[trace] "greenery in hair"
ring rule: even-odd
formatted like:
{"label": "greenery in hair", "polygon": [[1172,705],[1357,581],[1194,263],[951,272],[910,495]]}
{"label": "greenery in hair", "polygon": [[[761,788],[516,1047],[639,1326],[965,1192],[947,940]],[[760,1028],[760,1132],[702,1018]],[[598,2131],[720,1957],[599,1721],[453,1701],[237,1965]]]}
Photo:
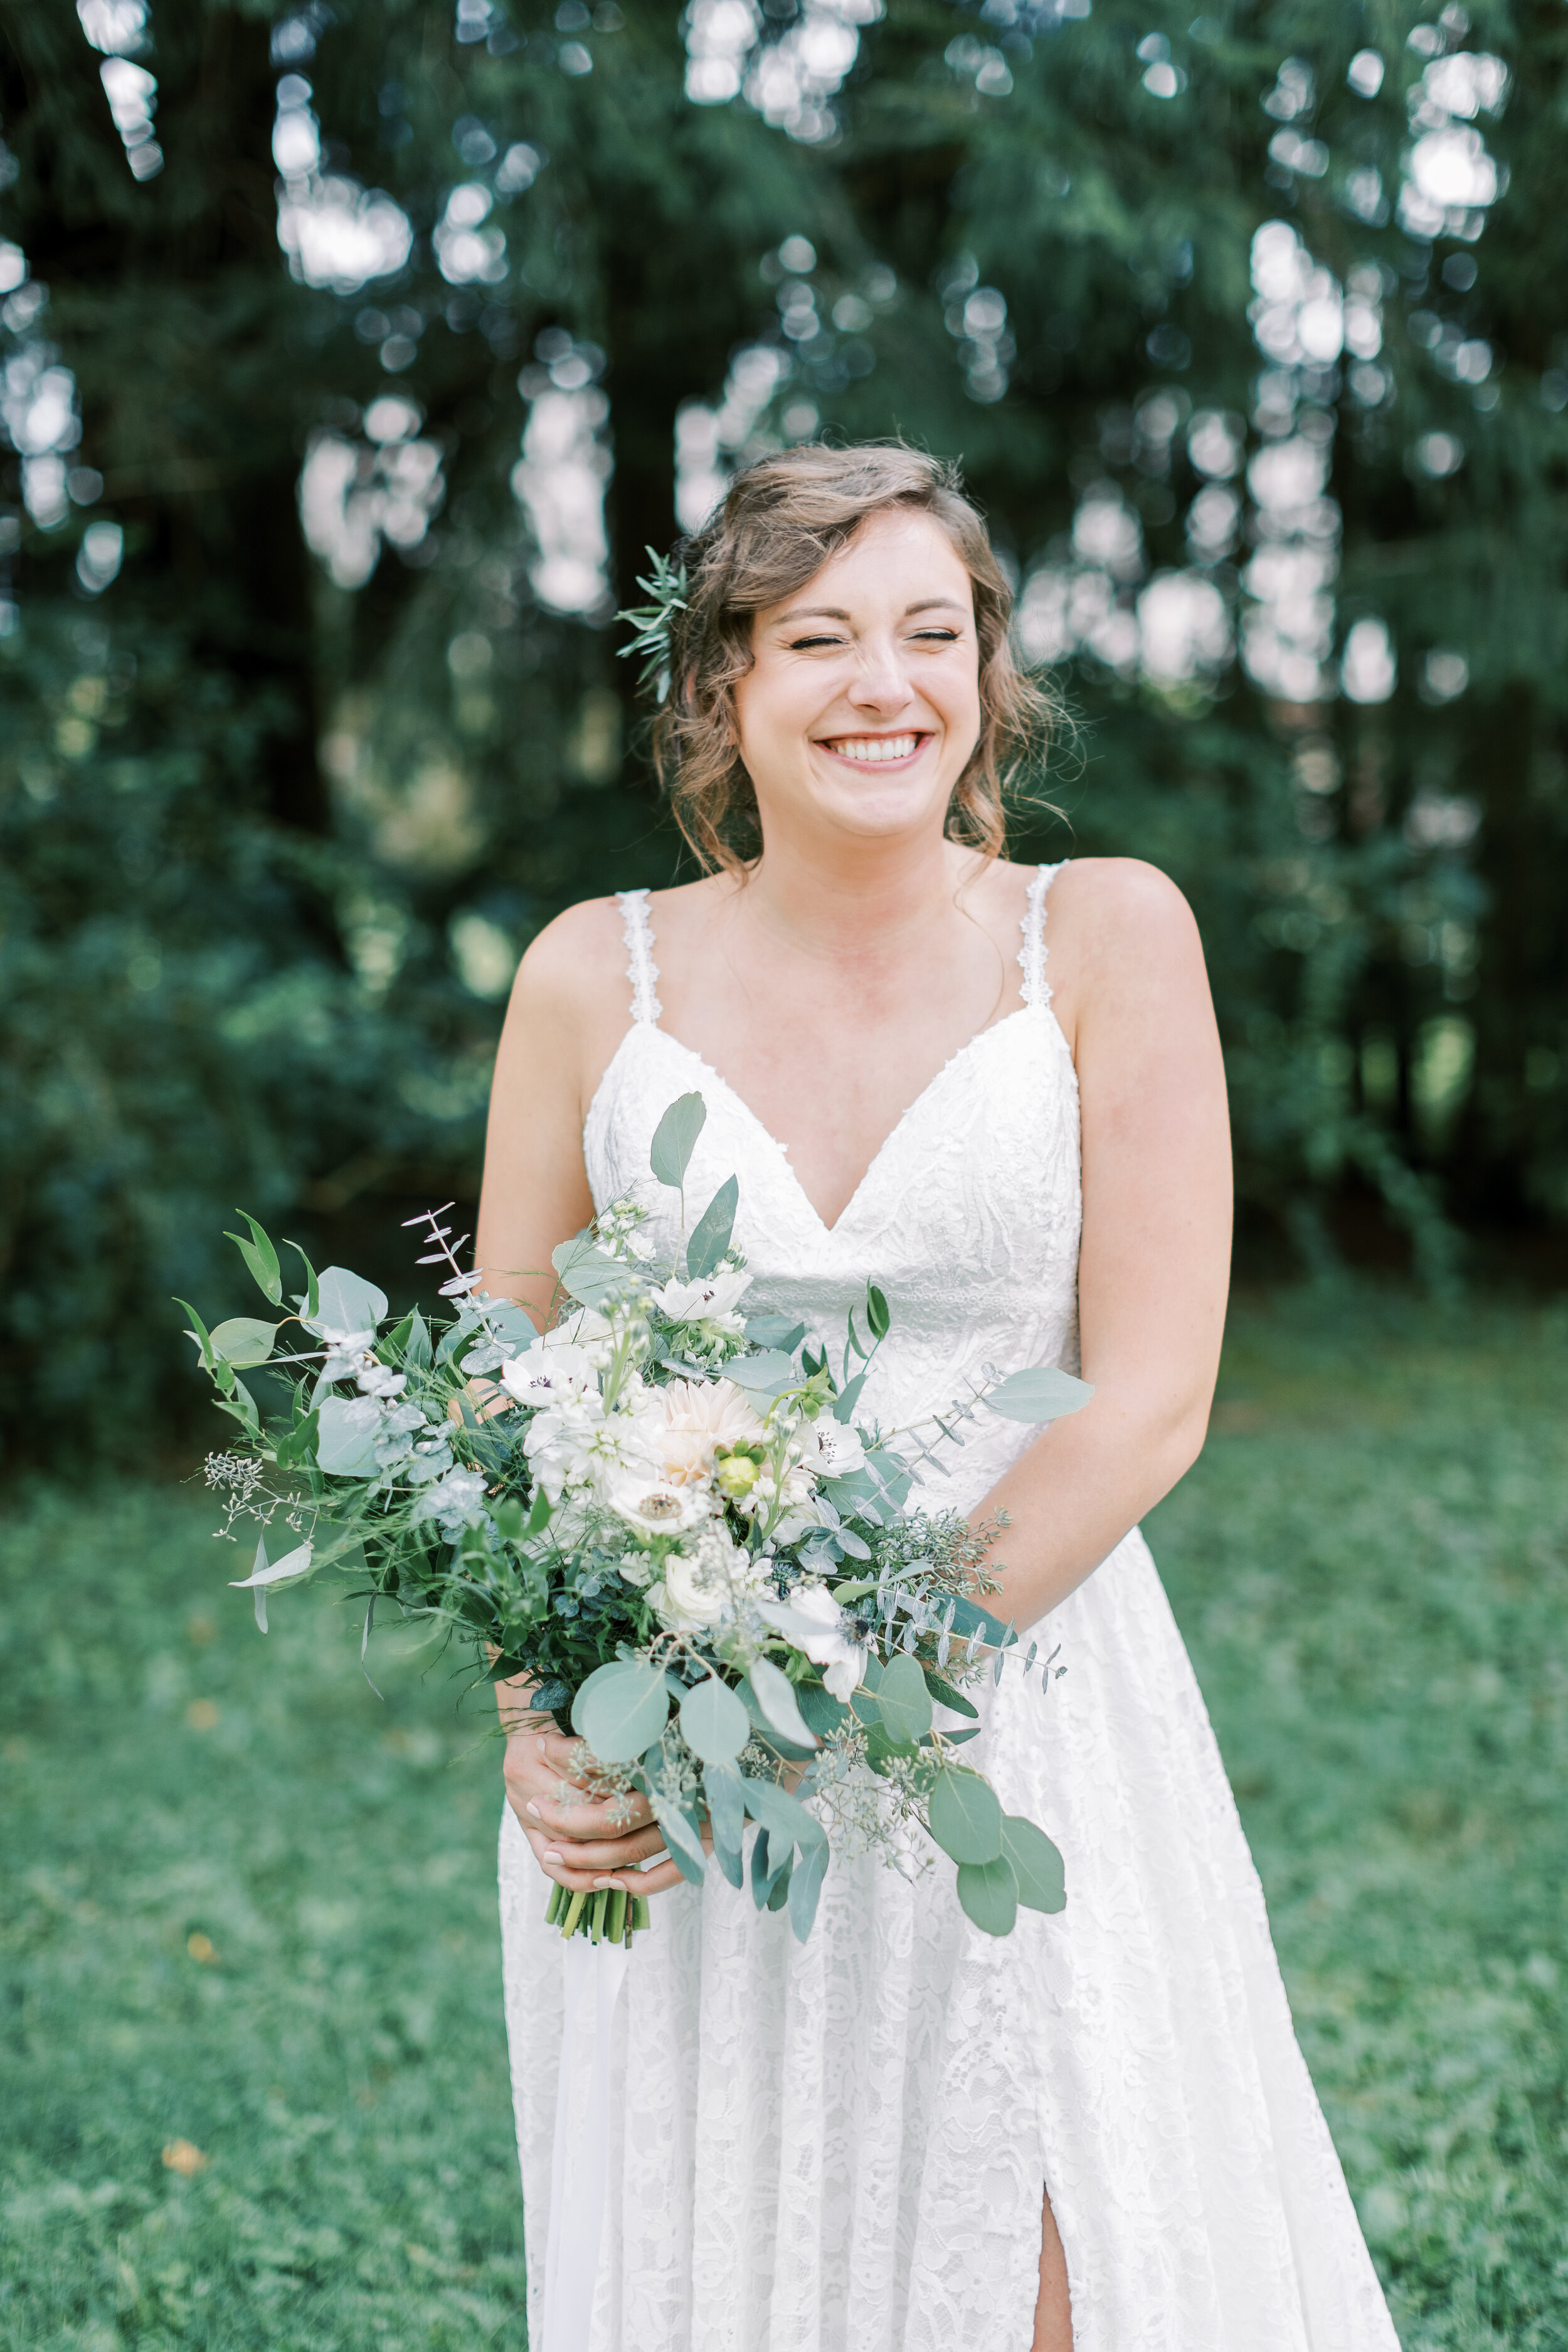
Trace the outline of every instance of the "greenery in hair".
{"label": "greenery in hair", "polygon": [[640,656],[642,664],[638,685],[645,690],[651,687],[661,703],[668,695],[671,679],[670,627],[673,612],[685,611],[688,583],[685,564],[658,554],[650,545],[645,550],[652,567],[651,576],[638,576],[637,583],[650,598],[648,604],[619,610],[616,618],[633,626],[637,633],[629,644],[618,649],[619,657]]}

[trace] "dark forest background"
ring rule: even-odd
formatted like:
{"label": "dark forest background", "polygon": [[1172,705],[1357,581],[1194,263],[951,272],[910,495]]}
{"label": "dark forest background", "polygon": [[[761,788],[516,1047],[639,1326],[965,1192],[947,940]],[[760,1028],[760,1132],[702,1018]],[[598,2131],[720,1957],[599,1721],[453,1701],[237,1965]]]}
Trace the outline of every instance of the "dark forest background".
{"label": "dark forest background", "polygon": [[747,454],[791,438],[899,433],[961,458],[1019,583],[1022,644],[1062,685],[1077,725],[1019,810],[1016,854],[1136,853],[1171,871],[1200,915],[1230,1058],[1247,1264],[1276,1269],[1379,1260],[1439,1286],[1504,1267],[1555,1280],[1568,1202],[1568,17],[1555,0],[1484,0],[1424,16],[1374,0],[1138,1],[769,0],[331,0],[288,11],[257,0],[0,0],[0,1398],[16,1461],[93,1426],[112,1450],[179,1430],[191,1401],[171,1295],[242,1305],[232,1206],[404,1286],[400,1218],[476,1188],[489,1063],[512,965],[536,929],[574,898],[676,875],[679,845],[651,787],[616,605]]}

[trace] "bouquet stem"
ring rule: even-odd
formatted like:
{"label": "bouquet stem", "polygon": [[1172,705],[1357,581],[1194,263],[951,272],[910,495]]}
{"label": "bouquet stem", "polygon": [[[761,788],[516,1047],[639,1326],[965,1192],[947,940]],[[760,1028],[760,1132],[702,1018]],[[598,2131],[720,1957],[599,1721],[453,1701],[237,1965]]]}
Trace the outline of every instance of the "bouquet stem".
{"label": "bouquet stem", "polygon": [[650,1915],[647,1899],[617,1888],[573,1892],[558,1884],[553,1886],[546,1915],[547,1924],[559,1927],[563,1938],[581,1934],[588,1936],[594,1943],[624,1943],[629,1949],[636,1931],[647,1927]]}

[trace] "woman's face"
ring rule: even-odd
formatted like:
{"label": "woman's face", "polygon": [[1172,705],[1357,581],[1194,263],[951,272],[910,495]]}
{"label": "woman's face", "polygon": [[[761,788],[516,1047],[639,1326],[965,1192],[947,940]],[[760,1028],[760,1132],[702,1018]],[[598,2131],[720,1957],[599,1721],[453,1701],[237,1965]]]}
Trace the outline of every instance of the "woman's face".
{"label": "woman's face", "polygon": [[974,749],[980,733],[979,656],[970,574],[940,524],[920,510],[894,509],[874,514],[803,588],[753,617],[752,667],[733,689],[740,752],[756,793],[764,839],[822,837],[868,841],[942,829],[951,795]]}

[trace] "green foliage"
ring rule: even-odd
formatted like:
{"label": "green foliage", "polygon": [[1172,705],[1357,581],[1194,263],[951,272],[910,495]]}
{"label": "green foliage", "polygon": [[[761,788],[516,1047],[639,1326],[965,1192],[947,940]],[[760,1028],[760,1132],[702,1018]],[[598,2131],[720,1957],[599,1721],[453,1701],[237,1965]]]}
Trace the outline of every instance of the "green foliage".
{"label": "green foliage", "polygon": [[[790,133],[748,102],[691,103],[676,0],[598,15],[568,40],[541,0],[496,0],[486,38],[459,41],[448,0],[153,11],[158,172],[134,177],[75,11],[0,0],[0,230],[28,272],[0,306],[11,454],[0,467],[0,1045],[8,1097],[0,1147],[1,1412],[29,1446],[71,1432],[85,1396],[126,1447],[187,1395],[169,1295],[213,1295],[212,1234],[238,1199],[319,1254],[346,1221],[381,1234],[422,1201],[472,1194],[500,998],[517,953],[562,904],[677,871],[679,845],[652,794],[610,610],[671,586],[677,415],[697,401],[726,434],[721,462],[802,433],[902,433],[962,457],[1024,590],[1026,640],[1058,653],[1078,729],[1044,781],[1071,831],[1025,794],[1021,852],[1141,854],[1170,870],[1198,909],[1226,1038],[1247,1214],[1326,1264],[1339,1202],[1370,1192],[1439,1279],[1455,1257],[1451,1221],[1557,1219],[1568,1200],[1568,952],[1556,903],[1568,822],[1563,503],[1568,443],[1563,39],[1548,0],[1477,0],[1473,26],[1269,0],[1205,15],[911,0],[864,30],[854,72]],[[553,609],[512,478],[545,393],[600,391],[609,553],[598,604]],[[289,202],[378,187],[403,210],[414,239],[401,268],[341,290],[293,278],[280,246],[272,131],[288,73],[293,134],[326,142]],[[1269,614],[1262,562],[1317,549],[1292,625],[1323,640],[1300,675],[1135,658],[1140,597],[1196,577],[1251,643]],[[1496,201],[1414,234],[1397,202],[1427,74],[1458,52],[1503,59],[1507,103],[1454,116],[1508,174]],[[1355,349],[1315,360],[1254,288],[1254,237],[1273,222],[1343,311]],[[331,570],[300,534],[300,469],[322,452],[353,472],[367,553]],[[1381,703],[1328,694],[1353,625],[1387,624],[1399,673]],[[1247,485],[1248,461],[1288,446],[1323,480],[1277,530]],[[442,268],[453,188],[479,189],[489,275]],[[80,426],[32,424],[22,394],[49,366],[68,370]],[[747,408],[731,370],[760,351],[774,389]],[[1346,79],[1369,47],[1386,69],[1372,97]],[[765,13],[764,46],[799,30],[786,5]],[[1091,507],[1122,551],[1089,560]],[[378,440],[368,422],[386,400],[412,404]],[[119,576],[90,531],[121,531]]]}

